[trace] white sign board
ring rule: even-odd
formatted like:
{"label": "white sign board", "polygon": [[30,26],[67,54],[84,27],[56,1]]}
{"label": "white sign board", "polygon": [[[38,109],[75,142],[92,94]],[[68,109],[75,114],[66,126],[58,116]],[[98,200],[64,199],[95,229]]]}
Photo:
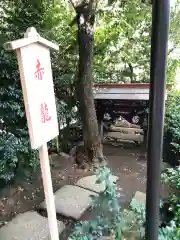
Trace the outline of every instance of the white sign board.
{"label": "white sign board", "polygon": [[24,100],[27,120],[28,124],[31,146],[34,149],[39,149],[40,162],[41,166],[44,189],[48,214],[49,225],[51,240],[59,240],[59,235],[57,223],[54,199],[51,176],[47,146],[47,142],[58,135],[58,126],[54,92],[49,47],[57,50],[60,48],[56,45],[43,38],[37,33],[36,29],[32,27],[33,28],[28,28],[23,39],[19,39],[14,41],[5,43],[4,46],[6,50],[16,50],[17,54]]}
{"label": "white sign board", "polygon": [[34,150],[38,148],[55,137],[59,134],[58,129],[58,125],[56,109],[53,83],[51,65],[49,48],[46,47],[38,43],[33,43],[17,50],[17,53],[20,71],[21,77],[21,82],[22,86],[27,118],[30,137],[31,146]]}

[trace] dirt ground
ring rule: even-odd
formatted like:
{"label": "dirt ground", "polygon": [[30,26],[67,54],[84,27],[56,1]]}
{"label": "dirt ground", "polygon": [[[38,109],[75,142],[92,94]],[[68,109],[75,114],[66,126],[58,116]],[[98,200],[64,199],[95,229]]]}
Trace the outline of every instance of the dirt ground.
{"label": "dirt ground", "polygon": [[[31,210],[36,210],[38,206],[44,199],[43,183],[42,182],[41,173],[39,172],[29,180],[20,181],[18,179],[15,184],[11,186],[5,188],[0,191],[0,223],[10,221],[16,214],[25,212]],[[51,171],[53,186],[54,191],[58,190],[61,186],[68,184],[72,184],[78,180],[78,179],[92,173],[82,171],[77,169],[73,163],[69,161],[65,157],[54,155],[51,162]]]}
{"label": "dirt ground", "polygon": [[[146,162],[145,157],[139,157],[140,153],[140,148],[127,148],[104,145],[104,153],[108,160],[108,165],[112,170],[113,174],[119,177],[118,183],[118,187],[120,191],[122,196],[121,198],[122,204],[128,204],[132,198],[136,191],[145,192],[146,179]],[[42,185],[41,175],[40,173],[28,180],[21,182],[17,181],[14,185],[4,189],[0,190],[0,223],[10,221],[16,214],[24,212],[29,210],[36,209],[39,204],[44,200],[43,186]],[[75,165],[70,161],[66,158],[62,156],[53,156],[52,159],[51,169],[53,185],[54,191],[55,191],[65,184],[72,184],[80,178],[84,176],[91,175],[91,172],[84,171],[76,169]]]}

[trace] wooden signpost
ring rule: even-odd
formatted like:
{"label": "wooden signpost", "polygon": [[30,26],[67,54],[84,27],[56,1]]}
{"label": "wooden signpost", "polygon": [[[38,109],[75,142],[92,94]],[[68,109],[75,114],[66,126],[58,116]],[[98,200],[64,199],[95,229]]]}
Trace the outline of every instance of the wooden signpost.
{"label": "wooden signpost", "polygon": [[34,27],[28,28],[24,36],[24,38],[3,44],[6,50],[16,50],[19,68],[24,101],[28,126],[31,145],[32,149],[38,149],[40,158],[41,169],[47,208],[51,240],[59,240],[58,228],[57,223],[56,214],[50,169],[47,145],[47,142],[59,135],[57,116],[53,83],[49,47],[58,50],[58,46],[39,36],[39,35]]}

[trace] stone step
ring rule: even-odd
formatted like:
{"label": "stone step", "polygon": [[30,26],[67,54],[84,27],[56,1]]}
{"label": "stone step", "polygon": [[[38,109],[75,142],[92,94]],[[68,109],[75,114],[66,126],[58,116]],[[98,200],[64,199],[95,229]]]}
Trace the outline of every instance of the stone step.
{"label": "stone step", "polygon": [[138,125],[129,123],[127,120],[123,119],[124,120],[116,120],[115,124],[112,124],[116,127],[123,127],[136,128],[140,128],[140,126]]}
{"label": "stone step", "polygon": [[134,128],[120,127],[116,127],[112,125],[110,128],[111,131],[115,131],[123,133],[136,134],[143,134],[144,133],[143,129]]}
{"label": "stone step", "polygon": [[[78,220],[83,214],[90,206],[91,204],[91,200],[90,195],[97,196],[97,193],[81,188],[77,186],[69,185],[67,185],[56,191],[54,195],[55,197],[56,213],[62,215],[66,217],[70,217],[76,220]],[[40,209],[46,209],[46,204],[44,200],[40,205]]]}
{"label": "stone step", "polygon": [[[97,184],[96,181],[96,175],[94,175],[90,176],[84,177],[78,180],[75,185],[89,190],[92,191],[99,193],[104,191],[105,189],[105,183]],[[113,176],[112,177],[111,181],[116,182],[117,182],[118,178],[119,177]]]}
{"label": "stone step", "polygon": [[[50,235],[49,230],[48,219],[44,217],[41,216],[41,215],[34,211],[30,211],[20,214],[19,214],[11,221],[6,225],[1,228],[0,229],[0,239],[3,240],[41,240],[39,239],[46,240],[50,240]],[[65,226],[63,222],[58,221],[59,236],[62,233],[65,228]]]}
{"label": "stone step", "polygon": [[140,143],[143,142],[143,137],[142,135],[132,134],[128,134],[117,132],[109,132],[104,134],[105,137],[109,137],[117,140],[120,139],[133,141],[140,142]]}
{"label": "stone step", "polygon": [[146,202],[146,194],[142,192],[138,191],[137,191],[132,199],[132,202],[134,200],[139,204],[141,204],[145,206]]}

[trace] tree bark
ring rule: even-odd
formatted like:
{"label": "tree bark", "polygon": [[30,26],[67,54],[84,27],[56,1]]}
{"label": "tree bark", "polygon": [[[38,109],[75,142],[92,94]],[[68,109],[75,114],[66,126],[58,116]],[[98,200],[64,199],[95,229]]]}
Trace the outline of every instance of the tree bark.
{"label": "tree bark", "polygon": [[81,10],[81,13],[77,12],[77,27],[78,25],[77,39],[79,47],[79,64],[77,84],[77,96],[80,102],[80,111],[82,119],[83,125],[83,137],[85,149],[86,154],[88,158],[88,162],[95,165],[101,164],[105,162],[105,159],[103,155],[103,151],[102,147],[101,140],[98,129],[98,125],[95,108],[94,102],[93,91],[92,73],[93,69],[93,55],[94,33],[94,16],[91,9],[85,8]]}

